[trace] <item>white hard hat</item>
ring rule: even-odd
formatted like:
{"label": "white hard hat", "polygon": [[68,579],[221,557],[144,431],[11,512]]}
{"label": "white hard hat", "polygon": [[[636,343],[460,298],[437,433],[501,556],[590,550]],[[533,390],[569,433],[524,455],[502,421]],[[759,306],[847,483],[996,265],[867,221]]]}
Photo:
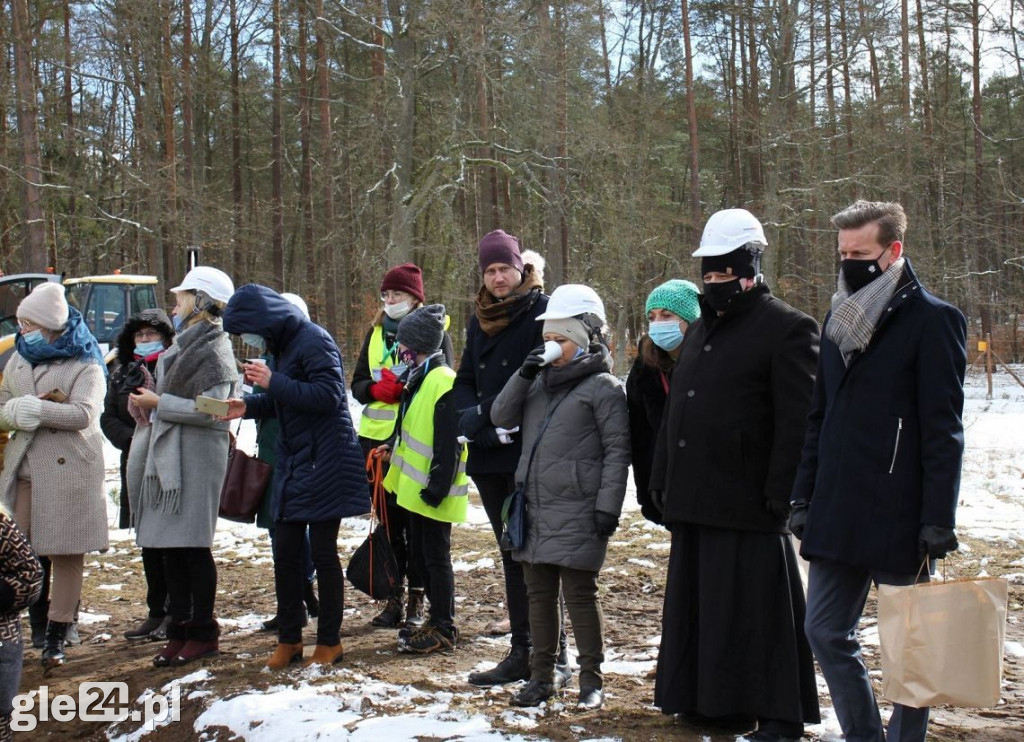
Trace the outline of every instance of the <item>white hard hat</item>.
{"label": "white hard hat", "polygon": [[736,208],[718,211],[709,218],[704,228],[699,249],[693,253],[693,257],[716,256],[727,254],[749,243],[756,244],[763,248],[768,245],[761,223],[748,210]]}
{"label": "white hard hat", "polygon": [[600,318],[602,323],[606,322],[606,318],[604,304],[596,292],[588,286],[579,284],[566,284],[556,288],[551,295],[545,312],[537,317],[538,321],[548,319],[562,319],[574,317],[584,314],[593,314]]}
{"label": "white hard hat", "polygon": [[208,266],[196,266],[186,274],[180,285],[171,289],[172,292],[186,291],[190,290],[203,291],[209,298],[226,304],[234,293],[234,285],[229,276],[221,270]]}
{"label": "white hard hat", "polygon": [[302,298],[296,294],[288,292],[285,292],[280,295],[293,305],[300,309],[300,310],[308,321],[310,318],[307,303]]}

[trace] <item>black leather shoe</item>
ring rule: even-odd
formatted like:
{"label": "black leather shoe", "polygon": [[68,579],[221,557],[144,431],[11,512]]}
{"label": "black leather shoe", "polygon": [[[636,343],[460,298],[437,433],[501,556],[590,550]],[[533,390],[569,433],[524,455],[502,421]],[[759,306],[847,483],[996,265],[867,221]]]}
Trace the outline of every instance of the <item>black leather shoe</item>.
{"label": "black leather shoe", "polygon": [[604,699],[603,689],[590,687],[581,687],[578,703],[579,708],[594,710],[602,708]]}
{"label": "black leather shoe", "polygon": [[539,705],[552,697],[555,692],[554,684],[549,682],[533,680],[530,680],[527,684],[512,700],[512,704],[519,707],[534,707]]}
{"label": "black leather shoe", "polygon": [[470,673],[467,679],[469,683],[476,686],[485,687],[505,684],[530,679],[530,647],[519,645],[513,645],[509,652],[502,661],[490,670]]}

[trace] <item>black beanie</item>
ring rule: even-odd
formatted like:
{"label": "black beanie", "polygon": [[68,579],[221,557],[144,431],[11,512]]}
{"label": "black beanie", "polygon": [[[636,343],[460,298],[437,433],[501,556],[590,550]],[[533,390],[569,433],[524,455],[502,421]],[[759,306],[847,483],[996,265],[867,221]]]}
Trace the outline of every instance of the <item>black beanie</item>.
{"label": "black beanie", "polygon": [[443,340],[446,312],[445,306],[441,304],[432,304],[415,309],[403,318],[398,326],[396,339],[398,343],[418,353],[432,353],[440,348]]}
{"label": "black beanie", "polygon": [[701,258],[701,274],[704,275],[710,272],[717,272],[744,278],[752,279],[760,272],[762,249],[745,245],[723,255],[705,256]]}

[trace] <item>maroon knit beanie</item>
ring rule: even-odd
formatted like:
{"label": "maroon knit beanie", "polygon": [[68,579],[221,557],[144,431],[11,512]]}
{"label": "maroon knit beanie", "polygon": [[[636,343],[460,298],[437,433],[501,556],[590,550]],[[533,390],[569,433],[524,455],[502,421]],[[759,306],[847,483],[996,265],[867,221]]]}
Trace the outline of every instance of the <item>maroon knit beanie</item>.
{"label": "maroon knit beanie", "polygon": [[524,264],[521,255],[517,238],[499,229],[489,233],[483,237],[479,244],[479,260],[481,272],[485,271],[488,266],[497,263],[510,265],[522,274],[524,270]]}
{"label": "maroon knit beanie", "polygon": [[411,263],[406,263],[390,269],[385,275],[379,291],[392,290],[403,291],[413,296],[422,304],[425,300],[422,279],[422,273],[419,267]]}

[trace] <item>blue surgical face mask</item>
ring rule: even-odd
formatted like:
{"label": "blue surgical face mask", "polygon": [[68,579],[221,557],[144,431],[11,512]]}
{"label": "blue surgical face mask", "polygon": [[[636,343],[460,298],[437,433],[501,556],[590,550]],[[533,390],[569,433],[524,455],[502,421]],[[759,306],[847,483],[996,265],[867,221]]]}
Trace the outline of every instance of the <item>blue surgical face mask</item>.
{"label": "blue surgical face mask", "polygon": [[264,338],[258,335],[250,333],[242,333],[241,338],[244,343],[254,348],[262,354],[266,349],[266,342]]}
{"label": "blue surgical face mask", "polygon": [[658,347],[669,353],[679,347],[683,340],[684,334],[680,327],[680,322],[677,320],[668,320],[664,321],[654,321],[649,324],[649,335],[653,343]]}
{"label": "blue surgical face mask", "polygon": [[163,349],[164,345],[162,340],[155,340],[138,344],[134,348],[135,355],[145,358]]}
{"label": "blue surgical face mask", "polygon": [[175,315],[173,318],[173,325],[176,333],[180,331],[183,325],[185,320],[183,317]]}
{"label": "blue surgical face mask", "polygon": [[22,334],[22,338],[28,345],[33,346],[43,343],[45,340],[40,329],[36,329]]}

